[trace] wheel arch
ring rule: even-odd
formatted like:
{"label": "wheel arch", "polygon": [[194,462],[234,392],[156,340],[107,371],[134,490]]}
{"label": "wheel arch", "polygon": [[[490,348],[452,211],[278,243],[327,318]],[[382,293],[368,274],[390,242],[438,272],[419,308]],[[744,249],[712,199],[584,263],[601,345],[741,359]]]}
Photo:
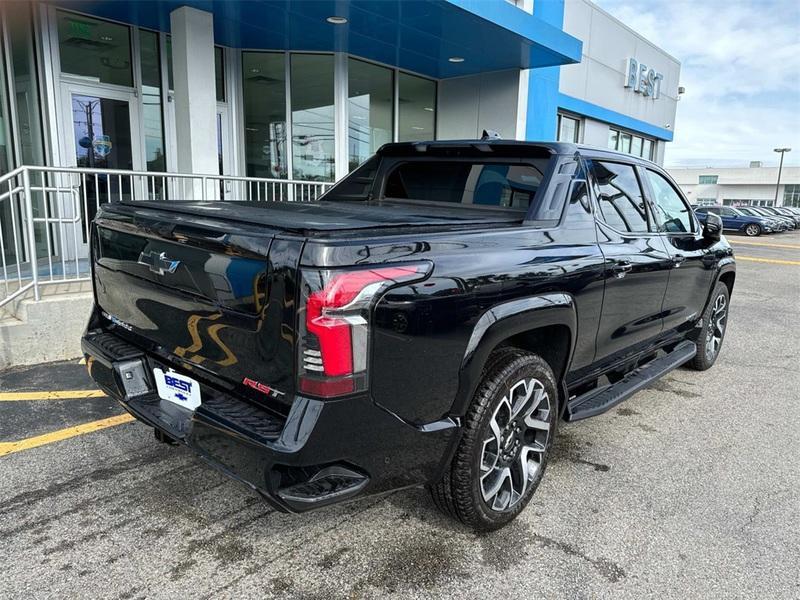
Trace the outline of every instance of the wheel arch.
{"label": "wheel arch", "polygon": [[461,365],[458,391],[451,413],[456,416],[464,415],[480,381],[484,366],[492,352],[501,347],[514,347],[533,352],[542,357],[552,368],[561,392],[574,349],[577,329],[577,315],[574,298],[567,293],[552,293],[512,301],[495,306],[488,310],[480,317],[473,330]]}

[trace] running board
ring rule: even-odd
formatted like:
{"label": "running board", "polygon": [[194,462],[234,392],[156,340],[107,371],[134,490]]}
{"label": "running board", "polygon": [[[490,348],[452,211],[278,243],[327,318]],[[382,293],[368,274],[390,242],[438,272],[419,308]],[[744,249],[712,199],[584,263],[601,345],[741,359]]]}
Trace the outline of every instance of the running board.
{"label": "running board", "polygon": [[684,341],[676,346],[671,352],[636,368],[616,383],[592,390],[569,401],[567,407],[567,421],[573,421],[580,420],[601,414],[616,406],[649,384],[693,358],[697,351],[696,343],[689,341]]}

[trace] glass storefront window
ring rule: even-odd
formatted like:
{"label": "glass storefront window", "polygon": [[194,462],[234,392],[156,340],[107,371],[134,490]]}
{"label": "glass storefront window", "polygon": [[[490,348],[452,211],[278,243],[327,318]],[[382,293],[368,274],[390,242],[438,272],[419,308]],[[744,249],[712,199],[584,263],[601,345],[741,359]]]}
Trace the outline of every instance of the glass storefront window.
{"label": "glass storefront window", "polygon": [[286,88],[285,67],[285,55],[281,53],[255,52],[242,52],[242,68],[246,175],[254,177],[275,178],[287,178]]}
{"label": "glass storefront window", "polygon": [[16,104],[16,132],[21,154],[19,158],[21,164],[30,165],[44,165],[44,149],[38,85],[34,52],[33,26],[31,16],[31,4],[26,1],[6,1],[5,6],[6,10],[5,14],[11,49],[11,57],[10,66]]}
{"label": "glass storefront window", "polygon": [[140,35],[140,52],[142,83],[142,117],[145,141],[146,167],[147,171],[166,171],[165,149],[161,94],[161,72],[159,56],[159,37],[157,33],[141,30]]}
{"label": "glass storefront window", "polygon": [[60,60],[62,72],[92,78],[102,83],[133,87],[130,32],[129,27],[75,14],[58,11],[57,16]]}
{"label": "glass storefront window", "polygon": [[398,120],[398,141],[434,140],[435,136],[436,82],[416,76],[400,72],[398,78],[399,95]]}
{"label": "glass storefront window", "polygon": [[310,181],[333,181],[335,177],[334,76],[334,57],[330,55],[291,54],[292,147],[293,178]]}
{"label": "glass storefront window", "polygon": [[643,139],[637,136],[633,136],[631,144],[631,148],[630,153],[636,156],[642,156],[642,151]]}
{"label": "glass storefront window", "polygon": [[643,139],[642,152],[642,157],[652,161],[652,147],[653,145],[651,139]]}
{"label": "glass storefront window", "polygon": [[613,129],[609,129],[608,148],[613,150],[617,150],[617,146],[619,137],[619,132]]}
{"label": "glass storefront window", "polygon": [[348,61],[348,109],[349,113],[348,132],[348,152],[349,170],[353,170],[373,154],[382,145],[392,141],[393,109],[393,70],[351,58]]}
{"label": "glass storefront window", "polygon": [[577,143],[579,140],[579,120],[568,116],[559,114],[558,117],[558,140],[564,142]]}
{"label": "glass storefront window", "polygon": [[215,74],[216,100],[219,102],[226,102],[225,85],[224,53],[223,48],[216,45],[214,49],[215,59]]}

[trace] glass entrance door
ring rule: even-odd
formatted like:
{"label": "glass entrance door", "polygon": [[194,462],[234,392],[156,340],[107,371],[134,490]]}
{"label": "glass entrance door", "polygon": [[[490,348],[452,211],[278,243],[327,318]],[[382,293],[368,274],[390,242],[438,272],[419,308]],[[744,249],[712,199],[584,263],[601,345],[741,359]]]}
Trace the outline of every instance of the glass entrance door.
{"label": "glass entrance door", "polygon": [[[141,171],[143,164],[138,117],[138,103],[133,93],[65,83],[62,89],[64,117],[72,124],[63,139],[63,153],[68,165],[80,168],[121,171],[120,173],[84,174],[78,180],[74,177],[71,185],[78,184],[78,194],[60,194],[61,215],[75,215],[76,222],[77,245],[81,254],[87,255],[89,225],[94,217],[100,204],[112,201],[123,201],[133,199],[135,190],[132,186],[137,185],[124,171]],[[65,240],[64,248],[73,248],[76,244],[71,240]],[[70,233],[65,229],[64,235],[70,237]]]}

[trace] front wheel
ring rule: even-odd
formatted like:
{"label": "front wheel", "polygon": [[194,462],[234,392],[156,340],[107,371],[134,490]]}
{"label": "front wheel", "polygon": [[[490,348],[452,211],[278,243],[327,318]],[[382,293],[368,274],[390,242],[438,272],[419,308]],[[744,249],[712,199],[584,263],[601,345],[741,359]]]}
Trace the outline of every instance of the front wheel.
{"label": "front wheel", "polygon": [[508,348],[492,353],[465,419],[464,433],[451,464],[441,480],[430,489],[438,508],[476,530],[487,531],[498,529],[513,520],[527,505],[542,478],[553,441],[558,410],[557,386],[552,370],[546,361],[533,353]]}
{"label": "front wheel", "polygon": [[755,237],[761,235],[761,228],[758,224],[752,223],[745,226],[745,234],[750,237]]}
{"label": "front wheel", "polygon": [[728,288],[725,284],[720,282],[716,286],[711,300],[703,316],[701,332],[697,340],[697,353],[688,365],[697,370],[707,370],[714,364],[719,354],[726,331],[730,297]]}

